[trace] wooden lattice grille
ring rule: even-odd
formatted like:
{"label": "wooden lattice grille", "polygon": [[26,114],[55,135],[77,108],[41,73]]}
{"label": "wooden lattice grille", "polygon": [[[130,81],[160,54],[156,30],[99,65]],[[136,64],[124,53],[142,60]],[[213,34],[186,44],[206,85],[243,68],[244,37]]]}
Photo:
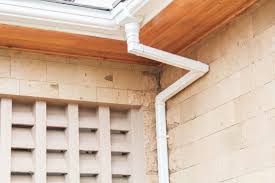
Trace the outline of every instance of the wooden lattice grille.
{"label": "wooden lattice grille", "polygon": [[1,161],[0,182],[7,183],[93,183],[123,183],[144,182],[144,156],[143,123],[139,109],[114,109],[106,106],[86,107],[75,104],[52,104],[42,101],[35,101],[31,103],[18,102],[11,99],[2,98],[0,108],[0,139]]}

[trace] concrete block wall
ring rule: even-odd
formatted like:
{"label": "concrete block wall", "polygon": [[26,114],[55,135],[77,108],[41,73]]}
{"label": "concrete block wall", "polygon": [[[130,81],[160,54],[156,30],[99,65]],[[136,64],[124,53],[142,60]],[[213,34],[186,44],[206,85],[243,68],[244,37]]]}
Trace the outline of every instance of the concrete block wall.
{"label": "concrete block wall", "polygon": [[[213,33],[186,51],[186,56],[203,61],[210,64],[210,72],[204,77],[168,101],[167,107],[169,142],[169,158],[171,178],[171,183],[205,183],[275,183],[274,173],[275,167],[275,139],[274,135],[275,125],[275,95],[275,0],[269,0],[262,1],[221,29]],[[155,73],[160,69],[155,67],[119,63],[99,60],[43,54],[0,48],[0,96],[21,99],[28,97],[46,101],[54,99],[74,103],[88,102],[107,105],[140,106],[143,114],[146,179],[147,183],[157,183],[157,171],[155,129],[154,98],[158,89],[158,82]],[[127,151],[127,145],[116,145],[121,141],[128,139],[121,134],[115,133],[117,128],[123,126],[123,130],[127,130],[130,126],[124,125],[125,119],[119,111],[113,110],[110,115],[113,120],[110,125],[114,133],[110,134],[111,150],[115,152],[122,148]],[[29,126],[33,116],[27,114],[28,108],[24,107],[24,116],[20,111],[23,106],[17,105],[10,106],[8,102],[3,102],[0,112],[8,115],[0,116],[2,121],[12,120],[16,123],[17,119]],[[172,67],[163,66],[161,81],[161,87],[165,88],[186,72]],[[119,174],[127,173],[127,169],[118,170],[116,167],[124,166],[124,159],[114,153],[112,160],[114,167],[113,171]],[[79,125],[85,128],[90,127],[86,120],[92,116],[86,109],[79,108]],[[55,122],[50,120],[59,116],[61,110],[51,105],[48,109],[47,123],[54,126]],[[9,142],[16,146],[19,134],[32,141],[32,137],[27,130],[10,129],[13,133],[15,141]],[[79,158],[79,163],[84,170],[87,159],[92,162],[96,158],[83,154]],[[59,143],[64,141],[64,133],[49,133],[48,138],[60,139]],[[31,159],[29,153],[24,154],[15,152],[13,157],[21,157],[25,160]],[[14,177],[13,182],[23,181],[30,182],[29,177],[21,178]],[[82,149],[94,147],[96,143],[86,144],[80,144]],[[79,134],[79,138],[92,137],[84,131]],[[64,181],[52,175],[47,181]],[[124,179],[118,176],[112,181],[122,183]],[[11,159],[1,160],[5,165],[10,166]],[[48,160],[63,159],[53,154]],[[82,182],[91,182],[91,177],[83,177]],[[11,113],[7,109],[12,107],[17,113]],[[9,150],[1,149],[1,154],[7,154]],[[11,128],[3,124],[0,129]],[[62,122],[67,123],[63,118],[57,118]],[[33,148],[33,143],[28,143],[29,148]],[[46,144],[52,147],[56,144]],[[35,167],[25,167],[31,170]],[[93,128],[99,128],[94,124]],[[62,142],[58,147],[63,146]]]}
{"label": "concrete block wall", "polygon": [[[153,66],[147,66],[100,60],[36,53],[27,51],[21,51],[5,48],[0,48],[0,98],[10,98],[25,102],[36,100],[48,102],[55,104],[63,103],[67,104],[92,105],[100,105],[115,107],[110,113],[110,127],[112,132],[110,135],[111,150],[113,153],[112,159],[114,177],[113,182],[127,182],[121,175],[128,176],[129,172],[127,168],[128,160],[121,157],[121,150],[125,154],[129,154],[129,150],[139,146],[129,147],[128,141],[132,138],[126,133],[119,133],[121,130],[125,132],[129,131],[133,131],[127,122],[132,114],[121,113],[119,109],[132,109],[140,106],[144,128],[144,146],[146,155],[151,155],[145,158],[146,182],[153,182],[150,180],[155,179],[157,173],[156,168],[155,141],[154,98],[157,92],[158,86],[158,82],[156,76],[160,68]],[[49,155],[47,160],[49,165],[63,158],[62,154],[55,153],[55,148],[66,150],[69,130],[64,131],[55,129],[64,129],[68,122],[64,112],[67,107],[63,105],[47,105],[47,125],[53,129],[47,131],[48,149],[53,149],[53,153]],[[21,123],[18,125],[33,126],[32,107],[15,103],[12,106],[13,110],[18,112],[11,115],[13,122]],[[12,128],[12,135],[14,135],[14,140],[12,146],[22,145],[32,150],[35,143],[34,139],[29,129],[23,129]],[[97,112],[92,113],[84,108],[79,108],[79,125],[81,129],[94,128],[100,128],[97,123],[90,124]],[[87,144],[84,139],[96,139],[94,134],[84,130],[80,130],[79,136],[80,140],[80,150],[97,149],[97,142],[93,141]],[[86,158],[92,165],[95,157],[89,154],[81,154],[79,158],[80,166],[84,170],[98,172],[87,166]],[[52,176],[48,177],[48,182],[63,181],[62,177],[54,176],[56,167],[52,165]],[[18,154],[16,151],[13,157],[21,157],[27,161],[23,164],[31,164],[26,160],[31,160],[32,153]],[[30,177],[19,178],[14,176],[12,181],[16,182],[21,181],[30,182]],[[82,177],[83,182],[91,182],[92,177]],[[2,107],[2,114],[6,113],[6,107]],[[20,140],[22,136],[26,139],[26,144]],[[32,172],[34,167],[25,167]],[[8,128],[11,126],[6,127],[0,125],[0,129]],[[59,165],[64,165],[64,161],[60,161]],[[12,161],[7,160],[7,165]],[[130,155],[129,160],[134,159]],[[121,170],[120,167],[127,167]],[[140,152],[138,148],[135,152]],[[6,154],[10,152],[0,152]],[[57,169],[62,170],[62,166]],[[55,125],[58,120],[58,126]]]}
{"label": "concrete block wall", "polygon": [[[210,64],[210,72],[204,77],[168,101],[168,110],[169,158],[171,181],[173,183],[269,183],[275,182],[275,120],[274,116],[275,102],[275,0],[267,0],[260,2],[227,25],[220,29],[186,51],[187,56],[206,62]],[[161,81],[162,88],[166,87],[175,80],[175,72],[179,78],[184,72],[171,67],[164,66]]]}
{"label": "concrete block wall", "polygon": [[157,82],[154,74],[159,68],[132,64],[127,64],[116,62],[69,57],[35,53],[23,51],[17,51],[10,49],[0,48],[0,94],[27,96],[71,100],[106,103],[110,103],[136,105],[142,105],[144,101],[135,99],[147,95],[155,95],[157,87]]}

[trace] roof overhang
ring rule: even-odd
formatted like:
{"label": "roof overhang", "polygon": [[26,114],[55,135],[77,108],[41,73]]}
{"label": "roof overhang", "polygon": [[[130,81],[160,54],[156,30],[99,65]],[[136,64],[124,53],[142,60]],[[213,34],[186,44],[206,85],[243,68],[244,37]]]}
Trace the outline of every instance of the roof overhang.
{"label": "roof overhang", "polygon": [[141,26],[140,39],[143,44],[172,53],[186,56],[185,50],[218,28],[224,25],[251,6],[260,0],[224,0],[218,2],[214,0],[128,0],[115,6],[112,10],[106,11],[89,8],[52,3],[46,2],[49,0],[0,0],[0,47],[33,51],[38,52],[71,56],[94,58],[102,60],[106,60],[131,63],[146,64],[155,64],[155,62],[129,54],[127,52],[127,45],[124,37],[123,24],[129,22],[133,19],[141,21]]}
{"label": "roof overhang", "polygon": [[119,25],[129,16],[138,17],[144,26],[148,22],[163,9],[170,4],[173,0],[128,0],[120,3],[113,9],[108,11],[100,9],[69,5],[67,4],[57,4],[52,2],[37,0],[0,0],[0,23],[7,24],[51,30],[92,36],[112,39],[125,40],[123,28]]}

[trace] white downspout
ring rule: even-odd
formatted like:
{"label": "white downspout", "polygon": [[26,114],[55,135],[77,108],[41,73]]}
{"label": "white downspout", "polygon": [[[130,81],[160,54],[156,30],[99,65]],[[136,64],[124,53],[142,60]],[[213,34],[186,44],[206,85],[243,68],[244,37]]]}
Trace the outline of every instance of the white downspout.
{"label": "white downspout", "polygon": [[163,51],[147,46],[140,44],[139,37],[139,24],[136,22],[125,24],[125,29],[127,40],[128,48],[128,52],[139,56],[154,60],[170,65],[184,69],[190,71],[178,80],[167,88],[157,95],[155,100],[156,120],[157,145],[158,159],[158,167],[159,183],[169,183],[169,170],[168,155],[167,138],[166,115],[166,107],[165,105],[166,101],[204,75],[209,71],[209,66],[203,63],[187,58],[183,57]]}

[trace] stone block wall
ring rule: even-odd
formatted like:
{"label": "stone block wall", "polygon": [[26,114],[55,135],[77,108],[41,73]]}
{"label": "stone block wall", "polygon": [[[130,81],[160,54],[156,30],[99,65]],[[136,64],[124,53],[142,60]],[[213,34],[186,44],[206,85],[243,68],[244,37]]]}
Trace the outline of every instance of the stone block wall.
{"label": "stone block wall", "polygon": [[[260,2],[230,23],[207,37],[187,50],[186,56],[210,64],[210,72],[204,77],[168,101],[167,107],[169,143],[169,158],[171,178],[171,183],[271,183],[275,182],[275,73],[275,0],[266,0]],[[0,48],[0,97],[30,97],[45,100],[55,100],[97,103],[111,105],[115,104],[136,106],[140,106],[143,112],[146,156],[146,165],[147,183],[157,182],[156,143],[155,136],[154,98],[158,91],[158,80],[156,76],[160,68],[154,67],[72,57],[35,53],[4,48]],[[164,66],[161,77],[161,88],[165,88],[187,72],[172,67]]]}
{"label": "stone block wall", "polygon": [[28,98],[33,98],[41,100],[70,103],[87,103],[111,106],[116,105],[131,107],[140,107],[142,111],[144,123],[144,131],[145,139],[144,144],[146,151],[146,166],[147,182],[151,182],[156,176],[156,170],[155,139],[154,98],[158,89],[158,83],[156,75],[158,76],[159,68],[154,66],[149,66],[130,64],[101,60],[44,54],[37,53],[26,51],[22,51],[5,48],[0,48],[0,97],[5,98],[9,97],[21,100],[28,100]]}
{"label": "stone block wall", "polygon": [[[275,107],[275,0],[268,0],[260,2],[227,25],[212,34],[187,50],[186,55],[190,57],[210,64],[210,72],[204,77],[168,101],[168,120],[170,178],[172,183],[256,183],[271,183],[275,182]],[[164,66],[161,81],[161,87],[165,88],[185,72],[172,67]]]}

